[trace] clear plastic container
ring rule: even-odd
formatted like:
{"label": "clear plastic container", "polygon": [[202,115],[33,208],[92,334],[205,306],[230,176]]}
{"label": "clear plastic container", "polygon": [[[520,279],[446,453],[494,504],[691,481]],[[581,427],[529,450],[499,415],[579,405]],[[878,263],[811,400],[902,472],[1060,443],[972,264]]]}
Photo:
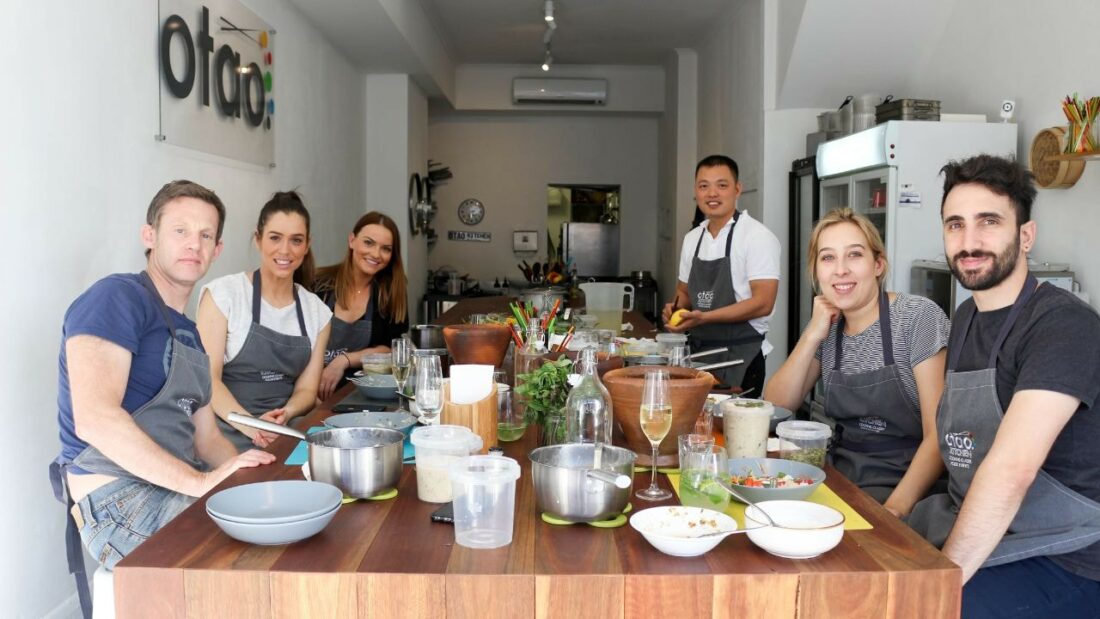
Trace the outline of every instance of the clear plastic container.
{"label": "clear plastic container", "polygon": [[765,457],[767,449],[767,440],[774,407],[771,403],[763,400],[740,398],[730,398],[719,403],[723,419],[723,428],[728,458]]}
{"label": "clear plastic container", "polygon": [[807,463],[820,468],[824,468],[828,443],[833,431],[827,424],[818,422],[808,421],[791,420],[779,423],[775,432],[780,440],[780,458]]}
{"label": "clear plastic container", "polygon": [[683,346],[687,344],[687,335],[680,333],[658,333],[655,338],[657,343],[657,352],[660,354],[666,354],[672,350],[675,346]]}
{"label": "clear plastic container", "polygon": [[418,498],[422,501],[434,503],[445,503],[452,500],[452,486],[450,480],[449,469],[471,454],[480,450],[483,443],[482,439],[468,428],[454,425],[434,425],[415,428],[410,438],[414,448]]}
{"label": "clear plastic container", "polygon": [[362,371],[366,374],[390,374],[392,370],[392,361],[390,352],[384,353],[368,353],[361,356]]}
{"label": "clear plastic container", "polygon": [[515,486],[520,474],[519,464],[513,459],[494,455],[480,455],[463,458],[451,467],[449,473],[452,486],[455,535],[456,543],[465,547],[489,549],[508,545],[512,542],[515,506]]}

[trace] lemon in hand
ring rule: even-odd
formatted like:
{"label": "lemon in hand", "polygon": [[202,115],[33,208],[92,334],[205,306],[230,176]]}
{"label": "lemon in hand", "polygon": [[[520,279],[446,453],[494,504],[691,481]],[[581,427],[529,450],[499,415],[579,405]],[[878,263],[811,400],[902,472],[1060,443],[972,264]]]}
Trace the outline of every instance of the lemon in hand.
{"label": "lemon in hand", "polygon": [[669,325],[676,326],[680,324],[683,320],[684,314],[690,310],[684,309],[679,309],[670,316]]}

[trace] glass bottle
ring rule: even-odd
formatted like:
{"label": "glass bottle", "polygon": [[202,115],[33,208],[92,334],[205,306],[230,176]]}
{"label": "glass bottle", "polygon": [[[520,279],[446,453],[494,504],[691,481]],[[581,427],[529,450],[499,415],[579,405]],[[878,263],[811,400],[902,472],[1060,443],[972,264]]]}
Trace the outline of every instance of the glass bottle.
{"label": "glass bottle", "polygon": [[521,375],[532,373],[541,366],[548,353],[543,338],[543,332],[536,317],[532,316],[527,326],[526,339],[523,347],[516,350],[514,357],[514,373],[513,406],[515,416],[522,419],[526,416],[527,400],[518,393],[518,387],[525,382]]}
{"label": "glass bottle", "polygon": [[596,347],[584,348],[579,357],[581,380],[569,393],[565,407],[566,423],[566,442],[575,443],[598,443],[610,445],[612,441],[613,414],[610,394],[599,378],[597,368],[598,360]]}

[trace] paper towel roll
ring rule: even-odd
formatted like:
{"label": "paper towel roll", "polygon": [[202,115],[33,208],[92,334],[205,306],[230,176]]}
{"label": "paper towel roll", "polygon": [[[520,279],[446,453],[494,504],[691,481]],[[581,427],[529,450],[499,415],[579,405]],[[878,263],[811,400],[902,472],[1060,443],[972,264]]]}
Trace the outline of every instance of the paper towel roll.
{"label": "paper towel roll", "polygon": [[479,365],[467,364],[450,366],[450,401],[456,404],[469,404],[477,402],[485,398],[490,394],[493,384],[493,375],[494,367],[490,365]]}

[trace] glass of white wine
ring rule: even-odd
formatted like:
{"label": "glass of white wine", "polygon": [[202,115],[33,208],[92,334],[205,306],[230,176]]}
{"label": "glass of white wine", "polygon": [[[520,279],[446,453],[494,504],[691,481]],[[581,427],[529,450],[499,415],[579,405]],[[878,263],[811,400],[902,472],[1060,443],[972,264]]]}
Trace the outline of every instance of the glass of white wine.
{"label": "glass of white wine", "polygon": [[658,450],[661,442],[670,431],[672,419],[672,410],[669,389],[669,374],[667,370],[650,370],[645,375],[642,398],[640,409],[640,424],[643,432],[651,443],[652,449],[652,470],[651,483],[649,487],[636,493],[639,499],[653,501],[665,500],[672,497],[672,492],[658,487],[656,482]]}
{"label": "glass of white wine", "polygon": [[443,404],[442,377],[440,358],[435,355],[427,355],[417,359],[416,394],[417,407],[426,421],[430,422],[435,420],[436,416],[440,413]]}
{"label": "glass of white wine", "polygon": [[[408,379],[410,368],[410,352],[408,342],[405,338],[397,338],[392,340],[391,345],[391,355],[392,373],[397,385],[398,390],[401,394],[405,394],[406,384]],[[403,398],[399,398],[399,410],[403,410],[404,406]]]}

